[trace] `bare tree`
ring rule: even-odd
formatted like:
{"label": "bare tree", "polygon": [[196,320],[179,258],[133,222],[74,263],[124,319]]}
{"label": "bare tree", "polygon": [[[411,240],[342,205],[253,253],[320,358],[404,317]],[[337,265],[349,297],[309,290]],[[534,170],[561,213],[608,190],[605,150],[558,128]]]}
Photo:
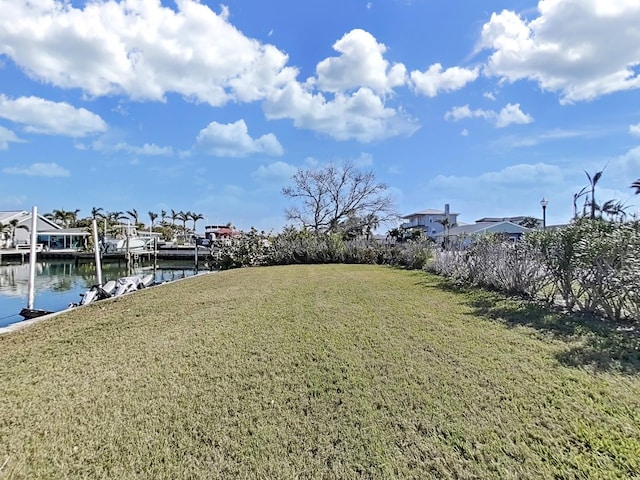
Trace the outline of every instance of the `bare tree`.
{"label": "bare tree", "polygon": [[293,185],[283,189],[282,193],[287,197],[301,202],[300,206],[291,207],[285,211],[287,218],[307,229],[312,230],[316,233],[333,233],[339,231],[341,224],[348,220],[358,219],[363,231],[369,231],[381,223],[397,217],[392,198],[387,193],[387,185],[377,182],[374,173],[360,171],[349,162],[339,166],[331,165],[316,169],[299,169],[292,178]]}

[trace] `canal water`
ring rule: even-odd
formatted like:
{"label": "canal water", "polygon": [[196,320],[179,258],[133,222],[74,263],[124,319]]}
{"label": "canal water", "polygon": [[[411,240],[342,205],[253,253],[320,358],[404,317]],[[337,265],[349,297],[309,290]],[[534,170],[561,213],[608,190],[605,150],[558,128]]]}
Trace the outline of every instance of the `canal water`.
{"label": "canal water", "polygon": [[[53,311],[65,310],[71,303],[78,303],[81,299],[80,294],[85,292],[96,283],[96,272],[94,263],[76,263],[72,260],[37,261],[36,268],[34,308]],[[0,328],[24,320],[19,314],[21,309],[27,307],[28,295],[29,263],[17,263],[13,264],[0,263]],[[150,263],[142,262],[133,266],[128,274],[126,262],[103,263],[102,268],[103,283],[128,275],[155,273],[156,284],[188,277],[197,273],[193,262],[183,261],[164,261],[154,264],[152,259]],[[200,272],[204,271],[201,267]]]}

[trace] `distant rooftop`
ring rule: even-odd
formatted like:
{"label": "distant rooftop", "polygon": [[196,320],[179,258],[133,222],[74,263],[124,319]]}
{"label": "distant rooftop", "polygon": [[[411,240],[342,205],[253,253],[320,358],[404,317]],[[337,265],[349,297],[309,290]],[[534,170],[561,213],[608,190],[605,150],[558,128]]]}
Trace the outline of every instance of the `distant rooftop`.
{"label": "distant rooftop", "polygon": [[[445,215],[445,210],[427,209],[422,211],[421,211],[409,214],[409,215],[402,216],[401,218],[408,218],[420,215]],[[450,211],[448,215],[460,215],[460,213]]]}
{"label": "distant rooftop", "polygon": [[474,224],[470,224],[460,225],[453,227],[449,230],[449,234],[452,235],[468,234],[479,233],[486,230],[499,225],[511,224],[520,229],[524,232],[528,232],[534,229],[527,228],[509,221],[505,220],[506,221],[492,221],[478,222]]}
{"label": "distant rooftop", "polygon": [[532,218],[537,221],[541,224],[542,220],[534,217],[528,216],[513,216],[511,217],[484,217],[480,219],[476,220],[476,223],[499,222],[509,222],[517,224],[528,218]]}

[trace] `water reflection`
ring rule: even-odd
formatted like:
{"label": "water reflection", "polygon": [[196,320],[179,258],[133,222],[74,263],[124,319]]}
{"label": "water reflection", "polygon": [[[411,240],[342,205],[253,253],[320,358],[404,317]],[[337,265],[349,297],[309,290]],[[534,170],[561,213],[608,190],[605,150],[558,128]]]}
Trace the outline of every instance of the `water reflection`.
{"label": "water reflection", "polygon": [[[96,283],[94,263],[77,263],[69,260],[37,261],[35,283],[35,308],[56,311],[66,308],[69,304],[80,300],[80,295]],[[27,306],[29,271],[29,264],[0,264],[0,327],[22,320],[18,313],[20,309]],[[154,265],[153,262],[136,264],[129,273],[125,262],[104,263],[102,267],[103,282],[117,279],[128,274],[140,274],[155,273],[155,283],[162,283],[194,275],[196,272],[193,264],[189,265],[182,261],[164,261]]]}

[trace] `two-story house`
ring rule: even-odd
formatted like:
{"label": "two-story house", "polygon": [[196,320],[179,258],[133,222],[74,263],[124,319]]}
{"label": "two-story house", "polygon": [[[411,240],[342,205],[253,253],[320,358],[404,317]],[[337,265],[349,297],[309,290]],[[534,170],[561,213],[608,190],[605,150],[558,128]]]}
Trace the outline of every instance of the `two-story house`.
{"label": "two-story house", "polygon": [[429,209],[404,216],[400,218],[407,220],[400,225],[401,230],[412,230],[417,228],[422,230],[425,236],[429,237],[435,240],[437,236],[445,231],[445,228],[449,229],[457,225],[457,218],[460,213],[450,212],[450,205],[445,203],[444,210]]}

